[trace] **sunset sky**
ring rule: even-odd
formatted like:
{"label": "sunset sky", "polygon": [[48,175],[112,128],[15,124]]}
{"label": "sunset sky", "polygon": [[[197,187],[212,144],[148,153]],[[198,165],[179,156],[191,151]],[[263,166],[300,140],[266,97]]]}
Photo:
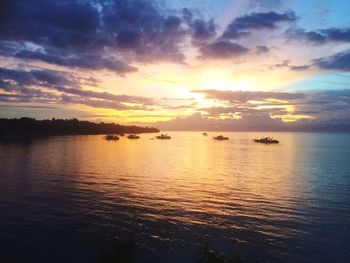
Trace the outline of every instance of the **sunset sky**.
{"label": "sunset sky", "polygon": [[42,118],[72,118],[128,124],[151,125],[165,129],[204,130],[212,129],[237,130],[283,129],[290,126],[301,130],[307,127],[335,127],[340,130],[350,127],[350,1],[346,0],[266,0],[262,1],[254,0],[177,0],[157,1],[135,0],[6,0],[0,2],[0,118],[27,117]]}

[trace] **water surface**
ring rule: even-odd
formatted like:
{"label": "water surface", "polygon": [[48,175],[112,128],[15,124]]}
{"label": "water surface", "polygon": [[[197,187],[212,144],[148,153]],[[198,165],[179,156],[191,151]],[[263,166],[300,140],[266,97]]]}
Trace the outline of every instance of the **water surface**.
{"label": "water surface", "polygon": [[[172,139],[168,141],[150,140],[154,135],[149,134],[141,135],[141,140],[129,140],[125,138],[115,142],[104,141],[101,136],[67,136],[46,138],[19,142],[0,142],[0,252],[1,262],[94,262],[98,251],[112,242],[115,237],[134,240],[136,247],[135,262],[195,262],[204,244],[229,256],[242,256],[249,262],[350,262],[350,134],[286,133],[222,133],[230,137],[230,141],[215,141],[211,137],[220,133],[211,133],[206,137],[197,132],[171,132]],[[271,134],[282,142],[277,145],[264,145],[253,143],[252,138]]]}

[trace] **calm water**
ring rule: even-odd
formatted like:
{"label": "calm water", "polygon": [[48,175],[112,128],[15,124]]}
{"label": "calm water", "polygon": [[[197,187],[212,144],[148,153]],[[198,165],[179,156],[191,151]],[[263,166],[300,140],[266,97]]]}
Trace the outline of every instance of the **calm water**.
{"label": "calm water", "polygon": [[0,262],[95,262],[97,251],[107,246],[116,238],[131,239],[136,243],[136,262],[195,262],[202,246],[207,243],[209,247],[230,256],[243,256],[249,262],[350,262],[350,134],[272,133],[268,133],[281,141],[280,145],[262,145],[253,143],[250,139],[267,134],[261,133],[223,133],[230,137],[230,141],[216,141],[212,139],[213,133],[206,137],[197,132],[172,132],[172,141],[148,140],[155,135],[141,135],[141,140],[133,141],[124,138],[116,142],[103,141],[101,136],[73,136],[42,139],[18,143],[0,143]]}

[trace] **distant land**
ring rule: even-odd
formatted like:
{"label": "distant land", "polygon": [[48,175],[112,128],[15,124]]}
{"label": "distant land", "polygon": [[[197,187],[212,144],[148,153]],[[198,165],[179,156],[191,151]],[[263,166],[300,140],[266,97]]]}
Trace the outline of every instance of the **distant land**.
{"label": "distant land", "polygon": [[25,137],[36,136],[66,135],[87,135],[110,134],[118,134],[131,133],[135,134],[144,133],[159,133],[158,129],[150,127],[129,126],[125,126],[113,123],[105,123],[103,122],[97,123],[86,121],[81,121],[77,119],[56,119],[38,120],[31,118],[21,117],[23,118],[13,119],[0,118],[0,137],[5,138],[15,136],[21,136]]}

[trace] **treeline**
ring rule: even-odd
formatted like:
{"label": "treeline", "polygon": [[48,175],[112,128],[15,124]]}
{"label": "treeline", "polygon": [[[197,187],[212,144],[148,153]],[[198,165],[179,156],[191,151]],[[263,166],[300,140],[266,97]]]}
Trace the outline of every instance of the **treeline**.
{"label": "treeline", "polygon": [[111,123],[105,123],[103,122],[97,123],[86,121],[80,121],[76,119],[56,119],[38,120],[31,118],[8,119],[0,118],[0,136],[10,136],[19,135],[24,136],[47,135],[86,135],[109,134],[118,134],[131,133],[135,134],[142,133],[156,133],[160,130],[150,127],[127,126]]}

